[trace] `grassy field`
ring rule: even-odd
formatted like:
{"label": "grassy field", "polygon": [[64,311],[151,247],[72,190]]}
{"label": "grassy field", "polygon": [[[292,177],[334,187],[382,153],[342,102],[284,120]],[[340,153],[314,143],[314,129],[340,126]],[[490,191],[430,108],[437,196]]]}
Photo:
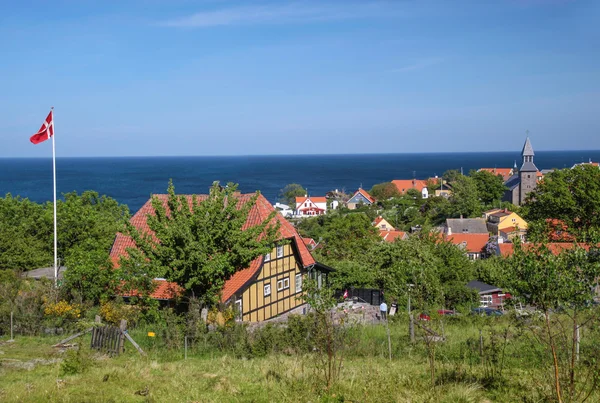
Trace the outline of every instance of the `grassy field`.
{"label": "grassy field", "polygon": [[[83,346],[78,356],[75,352],[60,352],[52,346],[59,337],[18,337],[11,344],[0,338],[0,402],[231,402],[345,402],[533,402],[548,401],[552,395],[551,370],[546,364],[547,352],[543,347],[535,348],[528,337],[502,319],[485,319],[485,323],[448,322],[444,326],[446,341],[435,346],[435,377],[432,385],[428,356],[431,352],[423,342],[409,343],[405,322],[390,325],[393,360],[389,360],[385,326],[356,327],[348,337],[351,342],[345,349],[340,376],[330,389],[326,389],[315,360],[317,354],[296,354],[280,351],[250,358],[242,357],[233,350],[216,349],[201,339],[192,347],[185,361],[181,349],[166,349],[158,338],[149,338],[146,333],[151,328],[132,331],[132,335],[149,354],[143,358],[130,344],[123,355],[111,358],[89,350],[89,338],[76,339]],[[77,374],[65,374],[65,362],[74,363]],[[483,355],[480,350],[479,337],[480,329],[484,344]],[[600,395],[596,394],[589,401],[600,401]]]}

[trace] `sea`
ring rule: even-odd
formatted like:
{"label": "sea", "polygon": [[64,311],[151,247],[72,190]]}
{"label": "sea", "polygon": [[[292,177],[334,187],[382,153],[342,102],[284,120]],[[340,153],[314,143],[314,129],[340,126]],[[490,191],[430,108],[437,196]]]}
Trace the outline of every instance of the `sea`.
{"label": "sea", "polygon": [[[258,190],[272,203],[278,201],[280,190],[290,183],[300,183],[311,195],[318,196],[335,189],[353,192],[360,187],[368,190],[375,184],[396,179],[423,179],[442,175],[446,170],[453,169],[461,170],[466,174],[472,169],[485,167],[509,168],[521,163],[520,152],[496,152],[474,153],[356,154],[348,155],[280,155],[256,156],[134,157],[56,158],[58,195],[73,191],[93,190],[128,205],[132,212],[136,211],[155,193],[166,193],[169,179],[173,180],[177,194],[205,194],[214,181],[238,183],[241,191],[246,193]],[[0,197],[8,193],[39,202],[52,201],[52,160],[39,158],[0,158]],[[534,160],[538,169],[546,169],[571,167],[576,163],[600,160],[600,150],[579,151],[537,151]]]}

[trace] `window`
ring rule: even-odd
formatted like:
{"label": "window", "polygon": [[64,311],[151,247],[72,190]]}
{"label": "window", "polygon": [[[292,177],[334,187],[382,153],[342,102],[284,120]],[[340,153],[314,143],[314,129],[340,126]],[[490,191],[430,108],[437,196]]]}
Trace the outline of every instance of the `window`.
{"label": "window", "polygon": [[277,254],[277,258],[279,258],[283,257],[284,253],[284,249],[283,246],[277,246],[276,252]]}
{"label": "window", "polygon": [[264,296],[270,296],[271,294],[271,285],[269,284],[265,284],[264,287]]}
{"label": "window", "polygon": [[234,318],[238,321],[241,321],[242,319],[243,310],[242,309],[242,299],[239,299],[235,301],[235,313],[236,317]]}
{"label": "window", "polygon": [[283,279],[277,281],[277,287],[278,291],[281,291],[289,288],[289,277],[287,277]]}
{"label": "window", "polygon": [[295,277],[295,292],[297,293],[302,291],[302,276],[301,274],[297,274]]}
{"label": "window", "polygon": [[493,301],[493,297],[490,295],[482,295],[480,301],[481,306],[487,307],[487,306],[491,305]]}

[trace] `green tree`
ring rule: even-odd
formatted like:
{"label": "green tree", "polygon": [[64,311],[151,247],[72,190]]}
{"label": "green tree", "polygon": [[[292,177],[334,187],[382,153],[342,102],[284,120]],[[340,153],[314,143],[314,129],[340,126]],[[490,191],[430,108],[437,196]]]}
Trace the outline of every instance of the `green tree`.
{"label": "green tree", "polygon": [[325,262],[335,262],[339,260],[358,260],[373,244],[381,241],[376,229],[371,223],[371,219],[365,213],[355,213],[344,215],[332,215],[331,219],[326,221],[322,236],[323,248],[317,251],[323,257]]}
{"label": "green tree", "polygon": [[600,227],[600,175],[600,168],[590,165],[581,165],[571,169],[555,170],[544,177],[535,190],[528,195],[527,201],[523,208],[525,218],[534,221],[544,221],[549,218],[563,220],[570,231],[574,232],[579,239],[597,242],[597,232]]}
{"label": "green tree", "polygon": [[147,217],[148,227],[154,232],[154,237],[128,224],[128,232],[149,262],[149,269],[156,273],[163,273],[168,280],[176,282],[191,294],[202,299],[205,303],[215,303],[224,284],[236,271],[246,268],[257,257],[270,252],[277,238],[280,223],[274,219],[276,213],[271,213],[265,220],[255,225],[247,227],[248,218],[259,197],[258,192],[246,200],[242,200],[237,193],[237,185],[231,184],[222,188],[216,181],[211,188],[208,195],[204,200],[192,195],[191,200],[182,195],[176,195],[174,186],[170,181],[166,203],[154,196],[152,200],[153,213]]}
{"label": "green tree", "polygon": [[301,197],[305,196],[308,192],[299,184],[293,183],[287,185],[282,189],[280,190],[279,197],[280,202],[284,203],[288,205],[292,208],[295,208],[296,204],[296,197]]}
{"label": "green tree", "polygon": [[398,197],[401,195],[396,186],[391,182],[382,182],[384,183],[375,184],[369,192],[375,199],[380,200],[387,200],[391,198]]}
{"label": "green tree", "polygon": [[[532,330],[550,349],[553,364],[555,397],[560,403],[566,399],[570,401],[581,401],[576,394],[579,382],[575,379],[577,367],[576,356],[576,347],[578,343],[578,330],[582,313],[588,308],[595,295],[594,289],[598,284],[600,273],[600,258],[597,250],[588,251],[577,246],[556,256],[545,244],[531,246],[526,249],[517,243],[515,252],[509,263],[511,268],[512,290],[521,300],[538,308],[543,312],[543,326],[533,325]],[[566,330],[561,315],[553,313],[557,310],[561,310],[570,318],[571,328]],[[596,362],[590,368],[596,378],[600,368]],[[563,391],[567,388],[568,394]]]}
{"label": "green tree", "polygon": [[[64,200],[57,200],[58,249],[59,258],[63,260],[68,256],[72,249],[81,249],[90,251],[99,250],[108,253],[114,241],[115,234],[123,229],[129,218],[129,212],[128,207],[105,195],[100,196],[96,191],[86,191],[79,195],[75,192],[63,194]],[[46,211],[45,220],[51,225],[53,214],[52,203],[45,204]]]}
{"label": "green tree", "polygon": [[494,174],[488,171],[478,171],[472,170],[469,175],[475,182],[480,200],[487,205],[491,205],[495,202],[499,204],[504,192],[507,188],[504,184],[502,177]]}
{"label": "green tree", "polygon": [[65,265],[69,269],[64,272],[64,278],[63,289],[74,299],[78,300],[79,303],[87,302],[96,303],[103,299],[113,296],[119,277],[118,272],[114,270],[109,258],[108,252],[102,249],[86,250],[83,248],[79,247],[71,250],[65,261]]}
{"label": "green tree", "polygon": [[52,249],[51,228],[44,219],[44,207],[27,199],[23,199],[18,196],[14,197],[9,193],[4,198],[0,198],[0,269],[5,269],[25,271],[37,268],[50,266],[52,262]]}
{"label": "green tree", "polygon": [[464,217],[473,217],[480,216],[482,212],[481,205],[478,196],[478,192],[477,185],[474,179],[467,176],[458,176],[456,180],[453,183],[452,190],[452,194],[449,199],[451,206],[450,210],[453,216],[457,217],[461,215]]}
{"label": "green tree", "polygon": [[442,177],[445,183],[450,183],[450,184],[454,182],[461,176],[463,176],[460,170],[454,169],[450,169],[452,170],[448,170],[443,173]]}

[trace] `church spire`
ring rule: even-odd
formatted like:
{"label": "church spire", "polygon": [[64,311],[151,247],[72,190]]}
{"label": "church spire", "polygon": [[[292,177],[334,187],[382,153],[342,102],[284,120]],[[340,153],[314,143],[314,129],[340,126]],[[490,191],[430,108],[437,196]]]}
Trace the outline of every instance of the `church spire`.
{"label": "church spire", "polygon": [[535,154],[532,146],[529,137],[527,137],[524,145],[522,150],[523,164],[519,172],[537,172],[537,168],[533,162],[533,158]]}

